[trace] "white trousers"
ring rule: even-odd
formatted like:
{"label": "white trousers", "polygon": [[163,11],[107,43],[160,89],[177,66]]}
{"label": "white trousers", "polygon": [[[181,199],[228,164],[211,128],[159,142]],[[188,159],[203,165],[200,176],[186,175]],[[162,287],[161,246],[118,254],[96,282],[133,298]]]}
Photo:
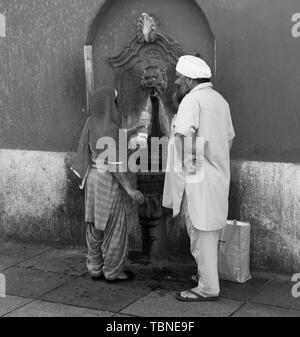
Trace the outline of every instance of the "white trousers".
{"label": "white trousers", "polygon": [[188,208],[186,194],[184,193],[181,210],[183,216],[184,214],[187,230],[191,243],[191,252],[197,264],[199,281],[198,288],[200,294],[205,297],[218,296],[220,292],[219,278],[218,273],[218,245],[220,230],[207,232],[196,229],[191,222],[188,212]]}

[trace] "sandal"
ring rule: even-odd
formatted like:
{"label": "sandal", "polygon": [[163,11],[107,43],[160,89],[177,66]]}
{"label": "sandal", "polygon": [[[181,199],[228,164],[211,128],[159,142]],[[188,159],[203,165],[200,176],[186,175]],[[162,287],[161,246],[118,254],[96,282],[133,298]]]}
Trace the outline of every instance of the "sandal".
{"label": "sandal", "polygon": [[126,270],[125,273],[127,277],[125,279],[121,278],[111,279],[113,280],[108,279],[106,279],[104,280],[108,283],[118,283],[127,281],[132,280],[135,276],[136,275],[132,272],[128,270]]}
{"label": "sandal", "polygon": [[201,295],[197,293],[192,290],[187,290],[186,292],[189,294],[196,296],[196,298],[194,297],[185,297],[181,295],[181,293],[176,294],[175,298],[180,301],[187,302],[196,302],[213,301],[217,301],[219,297],[218,296],[208,297],[204,297]]}

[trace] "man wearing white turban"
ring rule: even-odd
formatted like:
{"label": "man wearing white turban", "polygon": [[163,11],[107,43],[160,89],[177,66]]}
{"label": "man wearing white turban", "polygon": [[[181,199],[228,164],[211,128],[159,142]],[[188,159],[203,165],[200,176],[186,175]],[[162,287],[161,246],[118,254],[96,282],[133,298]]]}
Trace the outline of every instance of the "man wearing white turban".
{"label": "man wearing white turban", "polygon": [[182,292],[175,296],[179,300],[188,302],[201,301],[212,301],[218,299],[220,290],[218,274],[218,241],[221,229],[225,227],[228,214],[228,200],[230,180],[230,151],[235,134],[232,124],[229,105],[223,97],[213,89],[211,81],[212,74],[210,68],[202,59],[187,54],[179,59],[176,69],[178,78],[175,83],[177,87],[176,99],[180,103],[177,114],[172,121],[172,130],[169,143],[167,169],[164,188],[163,207],[173,208],[173,217],[177,216],[180,212],[184,215],[187,229],[191,242],[191,252],[197,264],[198,274],[194,279],[199,284],[196,288]]}

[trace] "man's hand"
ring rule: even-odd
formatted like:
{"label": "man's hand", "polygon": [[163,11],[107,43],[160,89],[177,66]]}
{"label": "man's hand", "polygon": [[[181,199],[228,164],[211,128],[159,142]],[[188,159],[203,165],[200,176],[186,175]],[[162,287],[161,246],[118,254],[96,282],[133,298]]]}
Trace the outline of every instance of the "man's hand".
{"label": "man's hand", "polygon": [[144,202],[144,198],[143,194],[138,190],[134,189],[129,188],[131,189],[127,189],[126,191],[131,198],[135,201],[140,204],[143,204]]}
{"label": "man's hand", "polygon": [[197,173],[197,169],[195,165],[192,165],[188,170],[188,172],[186,173],[193,175],[195,175]]}

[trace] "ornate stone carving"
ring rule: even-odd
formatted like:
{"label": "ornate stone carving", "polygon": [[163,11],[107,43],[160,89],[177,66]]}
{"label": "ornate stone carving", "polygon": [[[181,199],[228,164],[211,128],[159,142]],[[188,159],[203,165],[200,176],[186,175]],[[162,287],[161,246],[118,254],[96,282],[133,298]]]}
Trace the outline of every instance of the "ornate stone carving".
{"label": "ornate stone carving", "polygon": [[[130,43],[118,56],[110,58],[109,60],[115,71],[115,84],[119,93],[119,101],[123,111],[123,116],[124,126],[131,126],[137,122],[139,118],[139,114],[145,104],[150,92],[157,92],[160,100],[160,108],[159,115],[163,115],[160,120],[170,122],[175,111],[173,106],[171,97],[174,89],[174,83],[176,76],[175,68],[178,58],[185,53],[179,43],[162,33],[159,28],[158,19],[144,12],[138,20],[136,35]],[[160,129],[166,129],[165,125]]]}
{"label": "ornate stone carving", "polygon": [[157,23],[154,17],[146,13],[143,13],[141,17],[139,18],[137,26],[138,26],[138,31],[137,36],[139,41],[142,42],[152,43],[156,40],[157,36],[156,34],[157,32]]}
{"label": "ornate stone carving", "polygon": [[179,43],[174,40],[161,32],[159,28],[159,24],[157,19],[144,12],[138,20],[137,29],[137,34],[130,43],[118,56],[110,58],[110,61],[113,67],[122,67],[133,58],[138,57],[140,50],[147,44],[153,44],[161,47],[165,55],[165,59],[169,61],[174,65],[176,64],[179,57],[184,54],[184,50]]}

